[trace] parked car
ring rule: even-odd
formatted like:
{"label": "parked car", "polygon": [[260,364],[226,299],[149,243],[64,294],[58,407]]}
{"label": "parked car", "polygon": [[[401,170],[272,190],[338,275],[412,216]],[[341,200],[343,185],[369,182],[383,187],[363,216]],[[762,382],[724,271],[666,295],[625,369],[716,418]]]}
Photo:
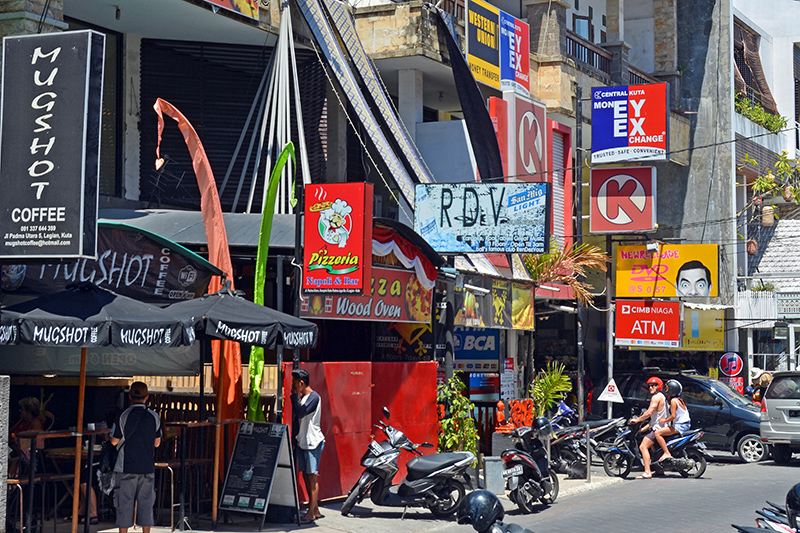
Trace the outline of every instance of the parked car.
{"label": "parked car", "polygon": [[[665,382],[670,379],[677,379],[683,386],[683,397],[691,417],[692,429],[701,428],[705,431],[703,439],[708,449],[726,451],[737,455],[745,462],[754,462],[762,460],[767,456],[769,448],[761,439],[759,432],[759,407],[749,399],[718,380],[705,376],[694,374],[667,372],[646,369],[642,372],[615,376],[615,381],[624,403],[613,403],[613,416],[623,416],[630,417],[632,413],[638,415],[649,406],[650,396],[645,386],[646,380],[653,376],[657,376]],[[606,402],[601,402],[596,399],[604,391],[605,384],[593,388],[591,409],[593,413],[604,415],[607,411]]]}
{"label": "parked car", "polygon": [[773,378],[764,393],[762,399],[760,430],[762,441],[769,444],[772,451],[772,457],[776,463],[785,464],[789,462],[793,453],[800,452],[800,372],[794,371],[773,373]]}

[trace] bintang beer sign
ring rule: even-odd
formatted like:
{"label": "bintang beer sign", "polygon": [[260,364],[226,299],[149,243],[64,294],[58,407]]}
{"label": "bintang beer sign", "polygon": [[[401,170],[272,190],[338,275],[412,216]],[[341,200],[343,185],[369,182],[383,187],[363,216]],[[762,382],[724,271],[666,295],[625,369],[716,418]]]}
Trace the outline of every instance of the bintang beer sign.
{"label": "bintang beer sign", "polygon": [[306,202],[304,229],[304,245],[303,292],[310,293],[369,294],[371,278],[372,225],[373,211],[373,186],[368,183],[345,183],[341,184],[307,185],[305,194]]}
{"label": "bintang beer sign", "polygon": [[91,31],[78,31],[4,38],[2,62],[2,106],[0,110],[0,178],[4,186],[0,201],[0,258],[75,258],[96,256],[99,162],[104,46],[104,35]]}

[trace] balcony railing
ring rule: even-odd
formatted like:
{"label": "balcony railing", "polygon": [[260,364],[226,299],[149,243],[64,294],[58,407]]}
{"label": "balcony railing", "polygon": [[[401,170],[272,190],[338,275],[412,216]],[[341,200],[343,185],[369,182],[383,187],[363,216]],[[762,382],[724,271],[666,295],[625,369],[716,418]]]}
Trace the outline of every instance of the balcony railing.
{"label": "balcony railing", "polygon": [[629,66],[629,85],[641,85],[654,83],[658,83],[659,80],[632,66]]}
{"label": "balcony railing", "polygon": [[566,55],[574,59],[606,74],[610,75],[611,54],[575,33],[567,30],[566,35]]}

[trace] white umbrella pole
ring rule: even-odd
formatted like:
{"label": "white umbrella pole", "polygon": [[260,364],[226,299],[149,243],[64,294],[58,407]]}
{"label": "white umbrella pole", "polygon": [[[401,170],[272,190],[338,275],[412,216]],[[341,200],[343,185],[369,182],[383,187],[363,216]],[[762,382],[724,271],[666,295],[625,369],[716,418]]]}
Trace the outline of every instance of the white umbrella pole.
{"label": "white umbrella pole", "polygon": [[[76,437],[74,471],[73,501],[72,524],[71,533],[77,533],[78,527],[79,504],[81,463],[81,452],[83,423],[87,357],[87,348],[83,347],[81,353],[78,405],[77,415],[76,432],[80,435]],[[87,492],[90,485],[87,484]],[[88,523],[89,517],[85,517]]]}

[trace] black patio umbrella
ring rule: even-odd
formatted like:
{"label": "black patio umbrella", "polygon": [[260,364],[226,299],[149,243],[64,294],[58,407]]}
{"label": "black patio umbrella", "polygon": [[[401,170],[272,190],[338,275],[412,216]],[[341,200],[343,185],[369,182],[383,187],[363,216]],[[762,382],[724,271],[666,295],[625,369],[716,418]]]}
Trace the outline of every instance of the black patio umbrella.
{"label": "black patio umbrella", "polygon": [[[68,287],[60,292],[44,296],[0,310],[0,342],[7,344],[15,343],[45,346],[75,347],[81,349],[78,409],[76,427],[79,435],[83,428],[83,422],[87,348],[106,346],[133,348],[145,347],[164,348],[192,345],[195,339],[194,331],[187,317],[120,295],[87,282],[83,282]],[[76,453],[74,494],[78,494],[80,479],[81,436],[76,437]],[[78,499],[74,498],[73,508],[73,532],[77,531]]]}
{"label": "black patio umbrella", "polygon": [[[246,300],[226,286],[217,292],[197,299],[183,301],[167,306],[165,310],[190,317],[199,335],[204,335],[216,339],[236,341],[268,348],[274,348],[280,338],[284,347],[305,349],[316,347],[318,335],[318,326],[313,323]],[[219,453],[215,453],[213,488],[213,501],[217,501],[219,462]],[[215,434],[216,449],[220,450],[221,430],[218,423]],[[224,354],[221,350],[218,373],[221,378],[224,358]],[[217,413],[221,412],[221,396],[218,384],[217,397]],[[212,522],[216,522],[216,505],[212,509]]]}

